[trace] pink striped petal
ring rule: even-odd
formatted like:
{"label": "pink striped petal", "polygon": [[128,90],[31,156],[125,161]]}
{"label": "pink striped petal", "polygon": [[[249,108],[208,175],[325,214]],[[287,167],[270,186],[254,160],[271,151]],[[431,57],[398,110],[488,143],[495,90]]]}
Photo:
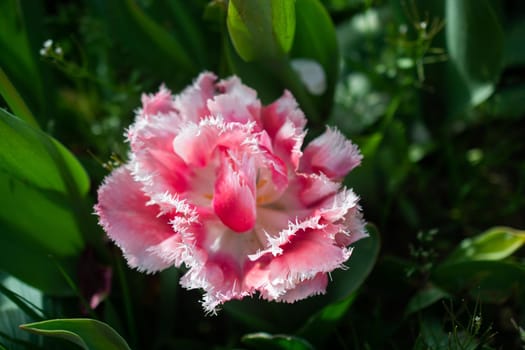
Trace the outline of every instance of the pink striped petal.
{"label": "pink striped petal", "polygon": [[220,166],[215,185],[213,204],[214,211],[224,224],[235,232],[241,233],[250,230],[254,227],[256,218],[256,200],[254,191],[255,183],[255,173],[250,173],[251,164],[243,160],[242,168],[235,171],[229,161],[223,160]]}
{"label": "pink striped petal", "polygon": [[305,297],[322,292],[320,283],[322,279],[311,285],[311,289],[307,288],[308,284],[304,285],[304,289],[299,291],[295,294],[290,294],[288,298],[284,296],[306,281],[319,278],[319,273],[326,273],[340,267],[350,257],[350,251],[337,245],[329,233],[324,230],[307,229],[303,231],[299,231],[281,246],[282,253],[277,256],[265,255],[255,261],[253,269],[247,273],[247,285],[259,290],[264,298],[270,300],[290,300],[300,296]]}
{"label": "pink striped petal", "polygon": [[328,127],[326,131],[322,135],[310,142],[305,149],[300,164],[299,171],[306,173],[314,172],[315,173],[324,173],[329,179],[338,180],[344,178],[351,170],[360,164],[362,157],[357,147],[348,140],[336,129]]}
{"label": "pink striped petal", "polygon": [[170,112],[174,112],[175,110],[171,93],[163,84],[161,86],[156,94],[147,95],[149,94],[143,94],[141,99],[142,101],[142,113],[146,116],[150,115],[163,114],[167,114]]}
{"label": "pink striped petal", "polygon": [[104,180],[104,184],[98,189],[98,204],[94,207],[102,225],[110,238],[121,248],[130,266],[147,272],[159,271],[171,265],[172,261],[165,260],[148,250],[154,247],[175,235],[166,216],[158,216],[159,208],[154,205],[146,205],[149,200],[140,189],[140,184],[134,181],[129,171],[124,167],[120,167]]}
{"label": "pink striped petal", "polygon": [[264,128],[273,141],[273,145],[275,153],[279,157],[295,171],[298,167],[300,158],[302,154],[301,148],[305,134],[304,129],[306,123],[306,119],[300,109],[298,109],[297,103],[291,94],[286,90],[282,97],[270,105],[262,109],[261,117]]}
{"label": "pink striped petal", "polygon": [[326,289],[328,282],[328,278],[327,273],[317,273],[313,278],[305,280],[296,284],[294,288],[287,291],[276,300],[279,301],[288,303],[292,303],[309,297],[326,293]]}
{"label": "pink striped petal", "polygon": [[185,121],[197,122],[201,119],[210,116],[210,112],[207,106],[207,101],[212,98],[216,94],[215,82],[217,78],[213,73],[205,72],[200,74],[193,84],[187,88],[180,94],[175,97],[175,101],[174,103],[176,108]]}

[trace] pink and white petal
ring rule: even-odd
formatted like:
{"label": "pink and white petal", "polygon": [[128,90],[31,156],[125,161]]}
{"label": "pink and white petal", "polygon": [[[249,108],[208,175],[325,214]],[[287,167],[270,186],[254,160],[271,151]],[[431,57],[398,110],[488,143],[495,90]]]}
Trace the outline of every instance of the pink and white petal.
{"label": "pink and white petal", "polygon": [[173,103],[173,98],[170,90],[169,90],[162,84],[158,92],[155,94],[143,94],[141,98],[142,104],[142,115],[146,117],[150,115],[162,114],[166,114],[176,111],[175,107]]}
{"label": "pink and white petal", "polygon": [[120,167],[105,179],[103,184],[98,191],[98,203],[95,207],[95,211],[99,217],[99,221],[108,235],[122,250],[130,266],[141,271],[153,272],[162,270],[170,266],[173,262],[162,258],[154,253],[148,251],[148,249],[157,245],[170,238],[174,235],[169,220],[166,216],[159,216],[159,208],[154,205],[147,205],[149,198],[142,193],[139,183],[135,182],[128,169]]}
{"label": "pink and white petal", "polygon": [[287,120],[278,131],[275,135],[273,144],[277,155],[286,162],[287,165],[294,171],[296,171],[299,165],[302,154],[301,148],[306,134],[303,130],[304,129],[296,127],[290,120]]}
{"label": "pink and white petal", "polygon": [[206,166],[217,144],[221,130],[214,126],[201,124],[190,123],[186,123],[179,134],[174,138],[172,146],[175,153],[183,159],[185,163],[191,166],[202,167]]}
{"label": "pink and white petal", "polygon": [[250,260],[255,261],[264,256],[277,256],[282,255],[284,251],[284,247],[292,241],[294,236],[307,230],[322,230],[325,226],[319,223],[320,217],[311,217],[304,219],[297,217],[293,217],[289,214],[278,213],[278,211],[259,207],[258,212],[260,217],[255,232],[264,249],[259,250],[255,253],[247,256]]}
{"label": "pink and white petal", "polygon": [[216,95],[213,99],[208,100],[207,105],[211,115],[222,116],[227,123],[233,122],[245,124],[251,121],[256,121],[257,114],[258,110],[257,106],[247,105],[239,96],[228,94]]}
{"label": "pink and white petal", "polygon": [[263,127],[267,131],[271,138],[274,138],[277,133],[288,119],[293,123],[293,126],[301,131],[304,129],[307,121],[304,115],[300,109],[298,109],[298,105],[292,94],[286,90],[282,96],[271,104],[261,109],[261,116]]}
{"label": "pink and white petal", "polygon": [[203,305],[208,312],[214,312],[217,306],[231,299],[239,299],[254,292],[243,283],[243,270],[246,263],[246,255],[256,250],[259,244],[250,234],[239,235],[226,227],[217,219],[209,218],[200,221],[202,225],[193,227],[192,231],[186,238],[190,244],[191,252],[185,264],[190,268],[181,280],[181,284],[188,289],[196,289],[200,288],[204,290]]}
{"label": "pink and white petal", "polygon": [[190,170],[182,160],[175,153],[157,149],[145,150],[132,154],[129,164],[134,179],[142,184],[142,188],[145,193],[151,196],[157,193],[183,193],[189,190],[189,182]]}
{"label": "pink and white petal", "polygon": [[288,186],[288,174],[286,166],[281,159],[277,157],[268,150],[264,148],[260,148],[260,153],[256,155],[257,171],[257,205],[265,205],[274,202],[281,197]]}
{"label": "pink and white petal", "polygon": [[217,87],[221,93],[216,96],[208,102],[208,107],[212,114],[222,115],[227,122],[235,122],[246,123],[252,121],[261,127],[260,115],[261,105],[260,101],[257,97],[257,92],[242,83],[238,77],[234,76],[218,83]]}
{"label": "pink and white petal", "polygon": [[309,174],[298,174],[296,178],[296,192],[295,192],[301,203],[305,208],[309,208],[313,210],[329,199],[336,195],[341,187],[341,183],[330,180],[327,176],[322,173],[319,174],[311,173]]}
{"label": "pink and white petal", "polygon": [[346,218],[346,216],[351,209],[357,207],[359,198],[357,196],[352,190],[345,188],[338,192],[334,195],[327,198],[320,204],[320,208],[315,213],[319,215],[325,220],[332,223],[339,222],[343,222]]}
{"label": "pink and white petal", "polygon": [[180,94],[176,96],[174,104],[178,111],[185,121],[189,121],[197,123],[204,118],[210,116],[210,112],[207,106],[207,101],[215,95],[216,91],[215,82],[217,78],[213,73],[205,72],[200,74],[193,84],[193,85],[187,88]]}
{"label": "pink and white petal", "polygon": [[176,136],[179,131],[181,122],[181,117],[175,113],[171,113],[165,114],[150,116],[147,119],[137,116],[135,122],[128,128],[126,136],[127,140],[130,144],[132,152],[136,152],[146,148],[158,148],[167,150],[171,148],[172,139]]}
{"label": "pink and white petal", "polygon": [[368,236],[365,226],[365,222],[361,212],[359,206],[354,206],[348,210],[343,224],[344,226],[344,230],[335,235],[335,240],[339,246],[348,246],[357,241]]}
{"label": "pink and white petal", "polygon": [[295,171],[299,164],[299,160],[302,154],[301,149],[305,134],[304,128],[306,124],[306,119],[300,109],[298,109],[297,103],[291,94],[286,90],[283,96],[270,105],[262,109],[261,116],[264,128],[273,141],[274,153],[281,158],[291,169]]}
{"label": "pink and white petal", "polygon": [[256,220],[256,201],[254,187],[255,189],[255,174],[250,174],[240,171],[235,171],[229,161],[223,160],[218,171],[216,182],[215,181],[214,195],[212,203],[214,210],[217,215],[225,225],[234,231],[240,233],[250,230],[254,227]]}
{"label": "pink and white petal", "polygon": [[306,173],[323,173],[329,178],[335,180],[339,180],[346,176],[351,170],[360,164],[362,157],[357,146],[343,136],[337,129],[328,127],[327,130],[320,136],[308,144],[303,153],[299,167],[299,171]]}
{"label": "pink and white petal", "polygon": [[228,261],[218,257],[209,261],[202,266],[192,268],[181,278],[180,282],[183,287],[187,289],[202,289],[204,293],[202,300],[202,304],[206,312],[215,314],[218,306],[228,301],[235,299],[241,299],[252,294],[254,291],[245,290],[242,285],[242,281],[238,276],[234,268],[230,265]]}
{"label": "pink and white petal", "polygon": [[269,261],[267,268],[269,270],[267,284],[261,287],[262,294],[274,299],[277,299],[284,295],[287,291],[294,288],[300,283],[306,280],[314,278],[317,274],[322,272],[326,273],[342,266],[345,261],[347,261],[351,254],[351,250],[337,246],[334,240],[330,238],[330,235],[320,230],[307,230],[298,233],[287,243],[280,247],[284,250],[281,255],[275,257]]}
{"label": "pink and white petal", "polygon": [[328,282],[328,278],[327,273],[317,273],[313,278],[305,280],[296,284],[293,288],[288,290],[282,295],[276,299],[276,301],[289,303],[293,303],[311,296],[320,295],[326,293],[326,289]]}

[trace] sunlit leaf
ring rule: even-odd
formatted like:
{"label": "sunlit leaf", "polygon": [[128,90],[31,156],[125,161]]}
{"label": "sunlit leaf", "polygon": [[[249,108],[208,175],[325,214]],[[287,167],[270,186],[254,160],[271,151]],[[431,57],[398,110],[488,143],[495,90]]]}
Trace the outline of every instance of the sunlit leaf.
{"label": "sunlit leaf", "polygon": [[43,319],[42,313],[42,309],[29,300],[17,293],[4,286],[4,280],[0,284],[0,294],[2,294],[14,304],[22,311],[28,316],[36,320],[40,320]]}
{"label": "sunlit leaf", "polygon": [[446,37],[448,53],[450,57],[450,63],[453,68],[453,74],[457,74],[464,85],[464,92],[457,81],[451,81],[451,97],[457,112],[469,105],[474,106],[479,104],[488,98],[493,92],[501,71],[503,60],[503,46],[504,40],[501,23],[489,0],[446,0]]}
{"label": "sunlit leaf", "polygon": [[[39,342],[32,342],[37,339],[35,335],[29,334],[20,330],[18,326],[23,323],[32,322],[42,320],[42,315],[41,311],[44,302],[43,293],[37,289],[33,288],[11,276],[1,273],[0,274],[0,340],[5,341],[5,345],[10,349],[25,349],[26,347],[20,347],[30,341],[36,345]],[[32,346],[27,349],[33,349]]]}
{"label": "sunlit leaf", "polygon": [[64,339],[76,344],[86,350],[119,350],[123,349],[128,350],[130,349],[125,340],[107,324],[93,319],[53,319],[39,322],[21,325],[20,328],[27,331],[45,336],[56,337]]}
{"label": "sunlit leaf", "polygon": [[249,61],[256,59],[272,59],[286,54],[290,49],[293,41],[295,29],[295,0],[233,0],[228,2],[227,26],[234,46],[237,52],[244,60]]}
{"label": "sunlit leaf", "polygon": [[451,264],[463,261],[490,260],[500,260],[509,256],[525,244],[525,231],[522,231],[506,227],[495,227],[475,237],[463,240],[455,250],[450,255],[444,263]]}
{"label": "sunlit leaf", "polygon": [[271,350],[314,350],[313,346],[305,340],[301,338],[289,335],[271,335],[267,333],[254,333],[243,336],[242,341],[244,344],[248,345],[250,349]]}
{"label": "sunlit leaf", "polygon": [[55,140],[39,130],[34,129],[19,119],[0,109],[0,201],[2,209],[0,213],[0,246],[2,250],[0,257],[0,268],[34,286],[53,293],[63,293],[67,288],[55,264],[50,260],[49,255],[53,256],[69,270],[74,268],[70,260],[75,258],[83,248],[84,242],[81,231],[90,223],[91,218],[85,197],[89,188],[89,178],[80,164],[71,153]]}

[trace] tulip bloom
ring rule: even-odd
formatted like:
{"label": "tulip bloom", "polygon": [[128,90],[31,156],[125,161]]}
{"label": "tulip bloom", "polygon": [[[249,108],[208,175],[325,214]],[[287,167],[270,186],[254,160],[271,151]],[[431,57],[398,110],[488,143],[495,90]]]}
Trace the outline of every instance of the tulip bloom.
{"label": "tulip bloom", "polygon": [[130,266],[144,272],[156,272],[174,266],[185,266],[187,270],[180,283],[187,289],[198,288],[204,290],[203,307],[210,312],[226,301],[256,294],[267,300],[291,302],[325,292],[330,271],[340,267],[349,259],[352,249],[348,246],[366,235],[357,197],[353,191],[342,186],[341,181],[362,160],[358,148],[334,128],[330,128],[303,149],[306,119],[292,95],[287,91],[271,105],[262,106],[255,91],[244,85],[236,76],[220,81],[211,73],[202,73],[192,85],[175,97],[163,86],[155,95],[144,95],[134,123],[126,130],[130,151],[128,162],[115,170],[107,177],[98,192],[98,203],[95,208],[99,221],[109,236],[121,249]]}

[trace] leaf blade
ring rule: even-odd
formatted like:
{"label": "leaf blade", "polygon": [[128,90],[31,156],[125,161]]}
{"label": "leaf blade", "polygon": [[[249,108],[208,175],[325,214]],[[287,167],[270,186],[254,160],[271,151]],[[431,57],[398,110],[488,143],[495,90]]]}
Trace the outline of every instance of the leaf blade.
{"label": "leaf blade", "polygon": [[21,325],[20,328],[26,331],[45,336],[57,337],[67,340],[76,344],[87,350],[130,350],[129,346],[123,338],[107,324],[93,319],[54,319],[44,321]]}

